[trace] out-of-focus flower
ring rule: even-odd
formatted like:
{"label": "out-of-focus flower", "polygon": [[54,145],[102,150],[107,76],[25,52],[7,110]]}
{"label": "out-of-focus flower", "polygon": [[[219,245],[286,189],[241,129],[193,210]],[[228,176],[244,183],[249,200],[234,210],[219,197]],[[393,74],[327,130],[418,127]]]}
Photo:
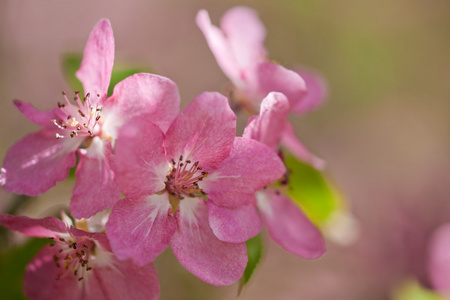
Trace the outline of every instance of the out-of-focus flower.
{"label": "out-of-focus flower", "polygon": [[120,197],[120,191],[115,181],[115,175],[111,168],[110,159],[117,136],[117,131],[123,123],[141,116],[147,117],[165,132],[179,111],[179,98],[177,86],[167,78],[144,73],[131,76],[117,84],[111,97],[107,99],[107,92],[110,81],[114,58],[114,41],[112,29],[109,21],[104,19],[99,22],[91,33],[86,46],[80,69],[75,73],[84,86],[85,97],[80,98],[79,92],[75,92],[75,103],[71,103],[64,92],[65,103],[59,103],[57,108],[47,111],[38,111],[29,104],[16,100],[15,105],[28,119],[43,127],[41,131],[28,135],[10,148],[5,157],[0,176],[0,183],[7,192],[30,195],[39,195],[67,177],[70,168],[76,164],[76,151],[79,160],[76,172],[77,182],[74,189],[70,209],[75,218],[88,217],[102,210],[111,208]]}
{"label": "out-of-focus flower", "polygon": [[[247,262],[246,247],[244,241],[232,243],[222,241],[211,228],[211,212],[217,206],[238,207],[245,206],[252,201],[255,191],[273,182],[282,176],[286,170],[274,151],[265,145],[254,140],[235,137],[236,116],[229,107],[227,98],[217,93],[203,93],[196,98],[175,120],[168,130],[166,135],[156,126],[146,119],[141,119],[121,128],[117,142],[114,163],[118,181],[127,198],[119,201],[114,207],[105,229],[111,241],[112,248],[119,259],[132,258],[137,264],[144,264],[152,260],[170,244],[175,255],[184,267],[204,281],[216,285],[228,285],[236,281],[242,276]],[[243,213],[241,222],[237,224],[231,219],[217,232],[228,231],[244,222],[253,223],[253,217]]]}
{"label": "out-of-focus flower", "polygon": [[450,224],[446,224],[437,229],[433,236],[430,243],[429,254],[429,277],[432,285],[436,290],[440,292],[447,297],[450,297]]}
{"label": "out-of-focus flower", "polygon": [[[246,7],[235,7],[226,12],[222,17],[220,29],[212,25],[208,13],[202,9],[197,15],[197,24],[202,31],[219,65],[223,71],[233,83],[232,98],[236,100],[239,105],[251,113],[257,112],[262,99],[270,92],[281,92],[288,98],[291,112],[298,113],[305,113],[319,106],[323,101],[326,95],[326,90],[324,82],[318,75],[306,70],[291,71],[273,62],[269,61],[267,51],[263,45],[266,33],[264,26],[259,19],[255,11]],[[285,127],[282,142],[290,151],[300,159],[319,169],[324,168],[324,162],[309,152],[296,136],[293,127],[290,125]]]}
{"label": "out-of-focus flower", "polygon": [[55,300],[62,299],[158,299],[160,294],[159,282],[155,269],[151,263],[142,266],[138,266],[129,261],[118,260],[111,251],[108,239],[104,233],[89,232],[79,229],[89,222],[85,220],[81,222],[74,227],[71,220],[63,213],[63,221],[53,217],[49,217],[42,219],[33,219],[21,216],[5,215],[0,215],[0,224],[10,229],[31,237],[45,237],[51,239],[51,243],[40,251],[27,266],[24,278],[24,293],[29,299]]}
{"label": "out-of-focus flower", "polygon": [[[283,184],[276,184],[256,192],[254,201],[245,209],[254,211],[252,215],[255,219],[253,223],[260,224],[262,218],[267,226],[271,237],[286,250],[294,254],[310,259],[320,257],[325,251],[324,242],[319,230],[315,227],[299,208],[283,193]],[[289,103],[285,95],[280,93],[272,92],[262,101],[261,108],[259,116],[252,116],[244,132],[243,137],[253,139],[263,143],[275,150],[276,150],[281,139],[282,132],[287,123],[287,117],[289,110]],[[218,230],[227,225],[221,219],[225,211],[232,216],[236,215],[237,220],[240,213],[238,209],[233,209],[217,208],[216,211],[214,222],[211,223],[213,228]],[[251,233],[242,225],[239,229],[242,235],[241,238],[247,239],[246,234]],[[260,210],[261,217],[254,210]],[[220,215],[217,211],[223,212]]]}

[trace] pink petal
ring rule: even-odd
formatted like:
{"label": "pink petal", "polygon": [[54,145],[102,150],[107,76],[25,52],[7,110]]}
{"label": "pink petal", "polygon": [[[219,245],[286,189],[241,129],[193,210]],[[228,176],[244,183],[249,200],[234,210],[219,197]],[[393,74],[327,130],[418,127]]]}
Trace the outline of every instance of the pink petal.
{"label": "pink petal", "polygon": [[316,73],[302,69],[297,69],[296,72],[304,79],[307,89],[307,93],[302,100],[297,103],[293,108],[292,106],[292,111],[298,113],[305,113],[315,109],[323,103],[327,97],[328,91],[326,81],[320,76]]}
{"label": "pink petal", "polygon": [[168,246],[171,237],[176,229],[176,224],[175,220],[170,214],[172,208],[169,202],[168,193],[160,195],[156,194],[142,198],[138,200],[124,199],[119,201],[113,209],[106,227],[106,231],[111,243],[111,247],[118,258],[123,259],[131,258],[137,265],[143,265],[150,262]]}
{"label": "pink petal", "polygon": [[204,281],[213,285],[222,286],[229,285],[235,282],[243,275],[247,262],[247,258],[246,247],[244,243],[228,243],[221,241],[215,236],[208,223],[208,213],[206,204],[202,198],[186,198],[180,201],[180,209],[174,213],[179,225],[171,240],[171,245],[173,252],[183,266],[190,272]]}
{"label": "pink petal", "polygon": [[194,99],[175,120],[167,132],[165,144],[168,158],[177,160],[180,155],[183,155],[184,159],[189,159],[194,162],[199,161],[199,166],[206,170],[217,168],[220,163],[228,156],[232,147],[235,134],[236,122],[236,117],[229,106],[227,98],[218,93],[212,92],[205,92]]}
{"label": "pink petal", "polygon": [[212,25],[207,10],[200,10],[196,17],[196,22],[198,26],[203,33],[209,46],[215,57],[219,66],[226,75],[236,85],[241,86],[242,82],[240,74],[240,68],[237,63],[237,59],[234,57],[234,53],[232,51],[231,46],[221,30],[215,26]]}
{"label": "pink petal", "polygon": [[36,256],[27,267],[24,279],[24,294],[31,299],[44,300],[57,300],[61,299],[80,300],[94,299],[99,300],[128,299],[158,299],[160,294],[159,282],[155,269],[151,263],[140,267],[134,264],[130,261],[121,261],[111,255],[109,259],[104,263],[98,263],[95,260],[91,261],[92,270],[87,273],[84,279],[80,282],[76,276],[67,275],[56,281],[58,269],[55,265],[53,258],[56,253],[57,249],[46,246]]}
{"label": "pink petal", "polygon": [[253,202],[247,205],[236,208],[227,208],[216,206],[212,201],[208,201],[208,206],[209,224],[217,238],[225,242],[238,243],[244,242],[255,236],[261,231],[263,224],[261,217],[259,215]]}
{"label": "pink petal", "polygon": [[39,195],[55,185],[56,182],[64,180],[68,175],[70,168],[74,166],[76,162],[75,151],[81,141],[80,139],[56,139],[54,132],[43,130],[39,132],[31,134],[19,141],[10,148],[5,156],[2,170],[3,176],[2,180],[3,182],[2,186],[5,191],[18,194],[24,194],[32,196]]}
{"label": "pink petal", "polygon": [[68,229],[62,221],[54,217],[47,217],[43,219],[35,219],[29,218],[25,216],[16,216],[4,214],[0,214],[0,225],[12,230],[19,232],[27,236],[34,237],[58,237],[57,233],[67,233]]}
{"label": "pink petal", "polygon": [[298,207],[293,204],[290,199],[274,190],[269,189],[257,193],[257,202],[272,239],[286,250],[296,255],[309,259],[314,259],[323,255],[325,251],[325,247],[323,239],[320,232],[309,220]]}
{"label": "pink petal", "polygon": [[243,137],[256,140],[272,148],[276,149],[281,139],[282,133],[286,125],[288,113],[289,113],[289,102],[284,94],[272,92],[262,101],[259,115],[250,120],[244,132]]}
{"label": "pink petal", "polygon": [[252,9],[240,6],[242,7],[235,7],[227,11],[223,16],[221,20],[221,28],[225,35],[237,62],[240,67],[245,67],[253,63],[259,63],[267,60],[267,52],[263,45],[266,35],[266,31],[256,12]]}
{"label": "pink petal", "polygon": [[325,161],[309,152],[309,151],[301,142],[297,137],[295,133],[294,128],[291,123],[286,123],[285,130],[284,130],[281,143],[285,147],[295,156],[300,160],[306,163],[311,165],[313,167],[318,170],[323,170],[326,165]]}
{"label": "pink petal", "polygon": [[[109,122],[122,123],[140,116],[144,116],[160,127],[163,132],[166,132],[170,125],[178,114],[180,109],[180,99],[178,89],[175,83],[169,79],[164,77],[145,73],[141,73],[129,77],[118,83],[115,87],[112,97],[108,99],[104,108],[108,115],[105,122]],[[109,116],[110,112],[113,116]],[[106,123],[103,127],[107,127]]]}
{"label": "pink petal", "polygon": [[138,118],[128,123],[121,127],[115,148],[115,156],[113,160],[113,168],[116,174],[116,179],[124,194],[130,198],[136,198],[142,195],[151,195],[165,188],[165,182],[168,169],[168,164],[165,159],[165,155],[163,146],[164,136],[160,128],[152,123],[148,120],[142,118]]}
{"label": "pink petal", "polygon": [[450,274],[450,224],[446,224],[442,226],[434,233],[430,243],[429,258],[429,274],[431,282],[433,287],[439,291],[444,293],[450,297],[450,280],[449,282]]}
{"label": "pink petal", "polygon": [[269,62],[252,64],[245,71],[246,87],[243,92],[250,99],[259,103],[269,92],[279,92],[284,94],[288,99],[291,107],[295,106],[304,98],[306,91],[305,82],[298,74],[277,64]]}
{"label": "pink petal", "polygon": [[274,182],[283,176],[286,170],[284,165],[277,153],[267,146],[254,140],[236,137],[235,141],[229,157],[225,159],[218,169],[210,174],[203,181],[201,186],[208,195],[208,199],[220,206],[231,208],[235,208],[241,205],[249,204],[251,200],[254,192]]}
{"label": "pink petal", "polygon": [[103,157],[96,157],[89,153],[89,149],[82,149],[78,150],[79,161],[76,172],[77,181],[74,188],[70,206],[70,210],[73,217],[78,219],[87,218],[102,210],[111,209],[120,198],[121,192],[115,180],[115,174],[111,168],[110,162],[112,147],[110,143],[104,146]]}
{"label": "pink petal", "polygon": [[90,291],[85,299],[105,300],[122,299],[145,299],[154,300],[159,299],[160,293],[159,280],[154,266],[150,263],[143,266],[138,266],[130,261],[119,261],[116,257],[112,257],[111,262],[102,266],[95,266],[92,270],[92,276],[88,278],[88,285],[87,290]]}
{"label": "pink petal", "polygon": [[[77,78],[82,82],[85,93],[89,93],[94,96],[98,94],[101,95],[100,101],[102,101],[106,98],[114,62],[114,38],[110,22],[106,19],[103,19],[97,23],[90,35],[85,48],[82,62],[80,68],[76,73]],[[92,100],[98,97],[91,97]]]}
{"label": "pink petal", "polygon": [[58,270],[52,257],[57,253],[57,249],[54,247],[45,246],[33,259],[28,265],[24,277],[24,293],[26,297],[35,300],[52,300],[67,299],[72,300],[89,299],[82,296],[81,289],[79,289],[77,277],[73,276],[66,276],[57,281]]}
{"label": "pink petal", "polygon": [[69,232],[71,236],[78,238],[87,238],[96,241],[98,245],[99,245],[105,250],[109,252],[113,252],[112,251],[109,240],[105,233],[99,232],[90,232],[82,230],[72,227],[71,226]]}
{"label": "pink petal", "polygon": [[19,100],[14,100],[14,104],[21,113],[28,119],[36,124],[47,128],[56,130],[56,126],[50,121],[56,119],[55,111],[54,109],[45,111],[40,111],[38,110],[30,104]]}

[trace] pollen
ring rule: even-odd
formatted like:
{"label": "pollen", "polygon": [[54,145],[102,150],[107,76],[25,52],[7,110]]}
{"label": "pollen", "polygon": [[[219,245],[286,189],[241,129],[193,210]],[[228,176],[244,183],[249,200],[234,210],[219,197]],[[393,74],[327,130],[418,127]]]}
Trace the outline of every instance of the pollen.
{"label": "pollen", "polygon": [[[102,108],[91,103],[89,92],[84,98],[83,101],[80,99],[79,92],[75,92],[74,101],[77,103],[73,104],[69,101],[65,92],[63,92],[63,96],[66,102],[65,104],[58,103],[58,108],[55,112],[56,118],[50,121],[63,132],[56,133],[56,139],[61,139],[70,136],[71,138],[78,137],[92,137],[99,129],[99,121],[101,118]],[[68,134],[63,134],[65,132]]]}
{"label": "pollen", "polygon": [[[94,250],[93,247],[95,247],[93,243],[89,241],[84,241],[81,248],[85,250],[80,250],[76,240],[72,237],[68,240],[61,238],[56,240],[52,238],[50,246],[58,248],[57,254],[53,255],[53,261],[56,268],[58,268],[58,271],[56,279],[59,280],[65,277],[70,275],[76,277],[80,281],[85,277],[85,273],[93,268],[89,265],[90,257],[90,253]],[[88,247],[86,243],[90,245]]]}
{"label": "pollen", "polygon": [[207,194],[200,188],[199,184],[208,174],[207,172],[201,171],[203,169],[199,166],[200,162],[198,161],[192,163],[191,160],[184,160],[182,154],[176,163],[175,159],[170,160],[172,162],[170,171],[166,177],[167,178],[166,185],[166,189],[170,195],[176,197],[181,200],[187,197],[193,198],[194,197],[205,197]]}

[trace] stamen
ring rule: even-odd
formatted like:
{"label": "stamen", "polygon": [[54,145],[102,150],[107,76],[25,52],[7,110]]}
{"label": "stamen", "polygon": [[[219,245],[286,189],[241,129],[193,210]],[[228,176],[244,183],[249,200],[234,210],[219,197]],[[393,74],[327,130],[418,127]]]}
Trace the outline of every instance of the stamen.
{"label": "stamen", "polygon": [[187,166],[193,162],[190,160],[183,161],[183,157],[184,156],[180,155],[179,159],[176,163],[174,159],[171,159],[172,167],[169,173],[166,177],[166,189],[170,195],[174,196],[181,200],[187,197],[204,197],[206,194],[201,188],[199,184],[203,179],[203,178],[207,176],[207,172],[198,172],[198,170],[202,168],[199,167],[199,161],[197,161],[189,167]]}
{"label": "stamen", "polygon": [[[101,118],[101,107],[90,102],[90,94],[88,93],[85,95],[83,103],[80,97],[80,92],[76,90],[74,100],[76,104],[71,103],[67,97],[66,92],[61,92],[66,102],[65,104],[58,102],[58,108],[55,112],[56,118],[50,121],[61,130],[68,131],[67,135],[74,137],[92,137],[97,131],[97,125]],[[56,139],[64,138],[64,135],[58,133]]]}
{"label": "stamen", "polygon": [[[59,249],[57,254],[53,255],[53,261],[55,265],[59,270],[59,273],[56,278],[58,280],[70,274],[78,278],[79,281],[83,280],[85,272],[93,268],[87,264],[89,264],[89,252],[86,250],[76,250],[80,247],[77,238],[72,236],[67,240],[63,238],[59,238],[58,240],[50,239],[56,244]],[[82,249],[87,249],[89,248],[86,244],[82,244]],[[62,269],[60,262],[64,265]]]}

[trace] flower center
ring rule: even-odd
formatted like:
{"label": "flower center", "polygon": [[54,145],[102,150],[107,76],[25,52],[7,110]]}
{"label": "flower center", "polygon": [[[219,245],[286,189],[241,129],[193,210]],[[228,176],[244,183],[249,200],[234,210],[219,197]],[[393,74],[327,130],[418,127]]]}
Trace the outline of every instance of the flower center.
{"label": "flower center", "polygon": [[199,164],[199,160],[193,163],[189,160],[183,161],[183,156],[180,157],[177,163],[172,158],[172,164],[171,169],[166,177],[167,178],[166,185],[166,189],[171,195],[176,197],[181,200],[187,197],[203,197],[207,195],[199,186],[199,182],[203,180],[203,178],[207,177],[208,173],[203,171]]}
{"label": "flower center", "polygon": [[90,254],[94,249],[95,245],[89,240],[81,241],[74,241],[61,238],[57,239],[51,238],[52,241],[49,247],[54,247],[58,248],[58,254],[53,255],[53,260],[56,266],[59,270],[56,280],[60,280],[62,278],[68,276],[75,276],[80,281],[84,279],[86,272],[91,270],[89,264]]}
{"label": "flower center", "polygon": [[[93,137],[96,129],[96,126],[101,117],[101,108],[96,103],[95,107],[91,102],[89,92],[84,98],[82,102],[79,96],[79,92],[75,92],[75,96],[74,98],[76,105],[70,103],[65,92],[62,92],[66,102],[65,104],[58,103],[59,110],[56,110],[55,113],[57,118],[50,121],[60,129],[68,133],[71,138],[76,137]],[[67,137],[67,135],[56,133],[56,138],[58,139]],[[100,95],[96,96],[100,98]]]}

